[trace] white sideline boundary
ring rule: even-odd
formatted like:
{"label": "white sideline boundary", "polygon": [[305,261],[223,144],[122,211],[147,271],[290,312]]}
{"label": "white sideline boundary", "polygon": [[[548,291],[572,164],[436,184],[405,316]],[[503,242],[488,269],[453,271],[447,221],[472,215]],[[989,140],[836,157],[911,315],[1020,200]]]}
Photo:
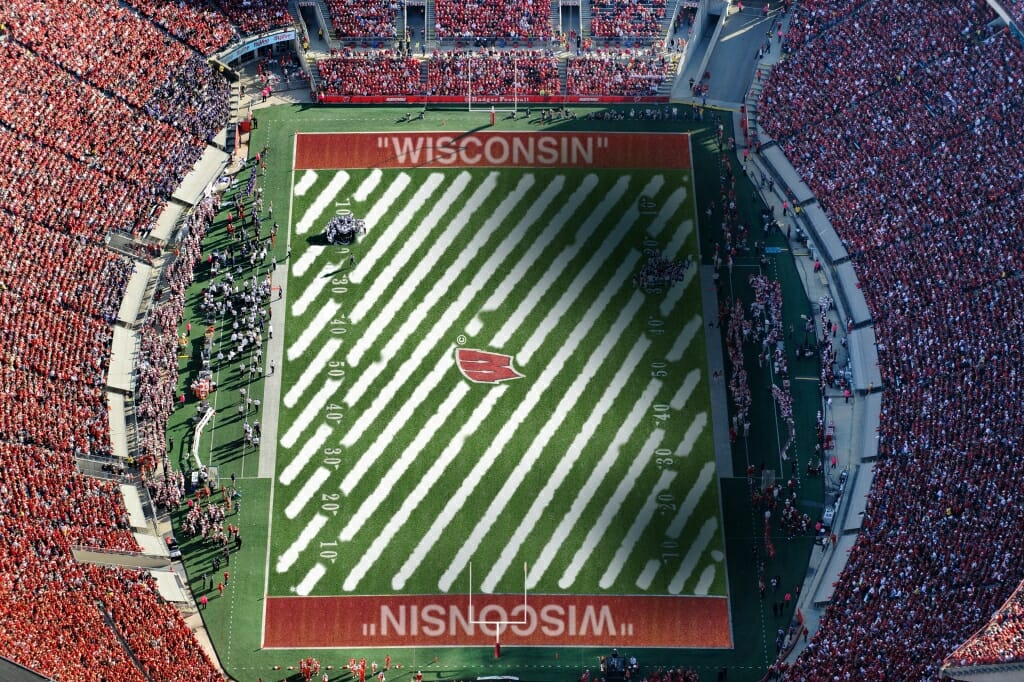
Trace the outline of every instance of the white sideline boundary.
{"label": "white sideline boundary", "polygon": [[668,489],[673,480],[677,477],[678,472],[666,469],[662,471],[657,482],[641,507],[615,553],[599,582],[599,586],[603,589],[610,589],[623,570],[630,555],[653,518],[658,508],[658,494]]}
{"label": "white sideline boundary", "polygon": [[587,560],[592,556],[610,526],[612,520],[618,514],[625,503],[626,498],[643,472],[648,466],[665,435],[664,429],[655,428],[642,446],[640,452],[631,463],[626,475],[621,479],[586,536],[558,583],[561,589],[569,589],[575,581]]}
{"label": "white sideline boundary", "polygon": [[679,594],[692,573],[699,559],[717,532],[718,528],[718,519],[713,516],[706,520],[694,541],[690,546],[679,568],[669,584],[668,591],[673,594]]}
{"label": "white sideline boundary", "polygon": [[298,379],[288,391],[283,400],[284,405],[290,409],[294,407],[305,392],[313,383],[322,377],[325,369],[333,356],[341,349],[342,343],[341,338],[332,337],[326,341],[317,354],[304,369]]}
{"label": "white sideline boundary", "polygon": [[[358,364],[364,354],[376,341],[385,328],[407,305],[410,299],[420,288],[425,279],[437,269],[437,262],[442,255],[446,254],[460,233],[463,226],[469,224],[471,216],[478,211],[485,198],[491,194],[497,182],[497,174],[490,174],[487,179],[471,196],[464,207],[453,219],[452,224],[430,250],[434,257],[423,259],[390,298],[383,310],[375,318],[375,323],[357,340],[349,354],[353,364]],[[402,323],[401,331],[389,339],[381,354],[383,360],[389,360],[418,328],[427,314],[448,290],[450,282],[456,281],[461,273],[469,264],[471,258],[458,258],[441,277],[437,278],[427,295],[420,299],[413,312]],[[521,178],[515,189],[506,195],[494,212],[477,231],[466,250],[469,254],[475,254],[488,242],[494,233],[513,211],[536,181],[533,173],[526,173]]]}
{"label": "white sideline boundary", "polygon": [[[488,418],[501,397],[508,388],[501,384],[488,392],[472,414],[433,462],[414,490],[403,502],[400,508],[392,517],[374,540],[370,548],[360,556],[359,561],[351,571],[343,584],[343,590],[354,591],[362,579],[378,559],[385,555],[385,551],[401,528],[405,525],[422,500],[428,496],[431,488],[436,485],[445,471],[462,449],[466,441]],[[394,589],[402,589],[412,570],[405,572],[407,565],[403,563],[402,568],[392,581],[393,586],[401,584]]]}
{"label": "white sideline boundary", "polygon": [[284,485],[290,485],[313,457],[327,441],[333,430],[326,423],[321,423],[311,437],[305,442],[300,450],[281,473],[279,480]]}
{"label": "white sideline boundary", "polygon": [[[431,173],[410,200],[387,227],[379,231],[374,231],[377,236],[369,249],[349,273],[350,282],[358,284],[362,282],[365,274],[373,270],[379,258],[390,250],[394,242],[410,223],[415,215],[431,197],[444,180],[444,173]],[[379,218],[374,206],[366,219],[367,229],[372,230]],[[407,174],[401,173],[395,182],[402,181],[406,187],[412,180]],[[383,218],[383,212],[378,215]]]}
{"label": "white sideline boundary", "polygon": [[346,171],[339,171],[332,178],[327,186],[316,198],[296,224],[295,229],[295,234],[304,234],[310,230],[323,213],[335,199],[347,183],[350,177]]}
{"label": "white sideline boundary", "polygon": [[[481,311],[492,311],[498,309],[513,291],[525,275],[570,219],[574,218],[577,211],[598,184],[597,175],[589,174],[584,178],[579,187],[570,197],[540,236],[530,247],[525,255],[519,260],[511,271],[481,307]],[[477,314],[467,326],[467,334],[476,337],[484,325]]]}
{"label": "white sideline boundary", "polygon": [[[372,310],[389,285],[397,279],[398,272],[408,263],[417,261],[413,256],[423,251],[423,246],[429,236],[469,184],[472,177],[468,172],[462,172],[455,179],[431,210],[403,244],[399,251],[390,261],[379,276],[375,278],[371,287],[357,302],[350,315],[352,321],[357,324]],[[433,248],[427,250],[429,258],[436,262],[441,249]],[[349,357],[349,364],[357,364]]]}
{"label": "white sideline boundary", "polygon": [[628,356],[612,378],[592,412],[575,437],[563,456],[558,459],[558,463],[543,487],[537,494],[529,509],[506,542],[498,559],[492,566],[481,585],[482,592],[492,592],[508,570],[522,546],[541,518],[545,509],[554,500],[557,490],[561,487],[614,402],[627,384],[649,348],[652,342],[642,334],[636,341]]}
{"label": "white sideline boundary", "polygon": [[[539,459],[543,452],[573,409],[589,383],[599,373],[604,361],[622,338],[631,320],[627,307],[590,354],[590,359],[575,378],[545,423],[533,438],[529,446],[521,456],[467,539],[450,562],[439,582],[439,588],[444,592],[448,592],[452,584],[471,559],[473,555],[514,496],[516,491]],[[588,333],[606,310],[610,299],[620,288],[618,274],[623,272],[623,279],[639,258],[638,253],[635,259],[626,259],[588,310],[580,324]],[[639,310],[639,305],[632,314]],[[536,339],[537,333],[530,340]]]}
{"label": "white sideline boundary", "polygon": [[[470,391],[469,384],[459,383],[440,405],[401,454],[381,480],[382,489],[390,489],[404,475],[415,460],[426,451],[426,446],[437,433],[446,420]],[[362,527],[373,515],[384,500],[384,496],[370,495],[363,500],[353,516],[349,519],[339,536],[340,540],[346,542],[351,541]]]}
{"label": "white sideline boundary", "polygon": [[303,529],[300,534],[284,553],[281,554],[276,565],[276,569],[277,573],[285,573],[292,567],[302,553],[326,525],[328,521],[327,517],[321,514],[317,513]]}

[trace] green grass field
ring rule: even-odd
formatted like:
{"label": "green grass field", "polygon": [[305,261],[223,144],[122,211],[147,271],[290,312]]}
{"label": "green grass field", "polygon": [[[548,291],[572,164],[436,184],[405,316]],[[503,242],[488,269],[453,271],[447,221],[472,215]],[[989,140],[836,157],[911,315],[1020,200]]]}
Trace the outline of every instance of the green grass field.
{"label": "green grass field", "polygon": [[[730,679],[753,679],[768,659],[774,628],[757,602],[749,549],[758,536],[743,480],[718,481],[714,468],[703,315],[695,266],[685,282],[655,295],[635,289],[632,280],[653,248],[678,260],[707,251],[713,237],[699,233],[695,219],[718,182],[703,124],[695,124],[695,170],[448,169],[291,171],[291,133],[348,129],[393,130],[394,111],[291,108],[262,112],[255,139],[271,145],[266,186],[278,220],[289,224],[289,241],[277,239],[278,283],[287,268],[285,321],[275,319],[276,333],[284,333],[275,478],[257,478],[258,453],[240,446],[238,420],[225,419],[205,434],[201,449],[243,488],[245,546],[232,561],[232,590],[203,614],[221,660],[236,679],[277,679],[271,665],[291,665],[307,653],[341,666],[352,656],[384,657],[382,649],[263,649],[265,597],[447,595],[463,604],[472,563],[474,593],[534,595],[672,597],[690,595],[731,598],[732,650],[644,649],[644,665],[689,665],[705,672],[730,664]],[[388,652],[434,679],[512,672],[536,680],[574,678],[608,647],[521,645],[510,634],[500,662],[476,642],[441,650],[422,643]],[[521,377],[492,384],[471,382],[458,368],[459,348],[508,354]],[[346,250],[321,242],[322,225],[339,209],[368,219],[368,233]],[[809,544],[777,538],[779,571],[798,580]],[[191,540],[184,544],[193,584],[212,556]],[[448,129],[469,129],[480,117],[449,112],[442,121]],[[733,451],[737,473],[751,456],[747,446]],[[206,247],[223,246],[225,235],[215,230]],[[682,124],[646,124],[664,132]],[[763,433],[775,433],[767,415]]]}

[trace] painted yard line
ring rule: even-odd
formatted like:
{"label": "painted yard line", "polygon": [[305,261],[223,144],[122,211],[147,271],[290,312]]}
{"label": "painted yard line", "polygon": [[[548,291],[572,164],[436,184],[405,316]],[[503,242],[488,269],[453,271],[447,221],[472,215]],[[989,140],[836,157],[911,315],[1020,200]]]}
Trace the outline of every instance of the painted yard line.
{"label": "painted yard line", "polygon": [[[549,223],[541,235],[518,261],[514,268],[496,288],[481,308],[482,311],[492,311],[499,308],[553,240],[561,233],[565,225],[576,216],[576,212],[598,184],[597,175],[591,174],[585,177],[578,188]],[[477,336],[482,328],[482,321],[475,316],[467,326],[466,332],[471,336]],[[622,184],[628,183],[628,179],[623,178],[618,181]]]}
{"label": "painted yard line", "polygon": [[326,442],[333,430],[328,424],[322,423],[311,437],[304,442],[300,450],[282,472],[279,479],[282,484],[289,485],[294,481],[297,476]]}
{"label": "painted yard line", "polygon": [[[595,253],[573,279],[557,302],[551,307],[527,343],[517,354],[517,361],[522,365],[528,364],[537,350],[543,346],[547,338],[559,325],[559,321],[568,311],[586,288],[587,284],[597,275],[615,249],[629,233],[632,223],[625,221],[617,230],[607,236]],[[629,279],[641,257],[639,253],[631,250],[621,263],[595,303],[588,310],[587,314],[598,317],[605,313],[605,308],[612,297]],[[503,344],[495,343],[495,347],[501,348]]]}
{"label": "painted yard line", "polygon": [[337,263],[328,263],[303,290],[301,295],[296,300],[292,306],[291,314],[296,317],[303,315],[307,309],[323,291],[331,281],[331,273],[336,271],[342,266]]}
{"label": "painted yard line", "polygon": [[634,519],[629,529],[621,541],[620,545],[599,582],[599,586],[603,589],[609,589],[615,582],[625,566],[626,562],[638,543],[644,531],[650,523],[659,507],[658,494],[668,489],[678,472],[665,469],[662,472],[658,480]]}
{"label": "painted yard line", "polygon": [[[588,352],[589,360],[575,378],[525,452],[519,456],[515,466],[470,534],[447,567],[439,582],[439,588],[444,592],[448,592],[452,584],[468,563],[517,491],[552,439],[558,432],[593,378],[599,373],[605,360],[629,328],[632,317],[642,308],[638,305],[632,310],[627,306],[606,333],[596,348]],[[574,333],[581,328],[589,332],[607,309],[608,301],[621,286],[613,277],[587,311]],[[597,429],[597,423],[588,423],[579,432],[564,457],[576,458]],[[616,378],[625,379],[616,387],[611,399],[620,392],[628,380],[616,373]],[[631,268],[626,259],[620,269],[627,273]],[[523,521],[519,521],[520,529],[527,524]],[[568,360],[569,356],[560,354],[561,359]]]}
{"label": "painted yard line", "polygon": [[682,410],[685,406],[696,387],[699,384],[701,375],[700,369],[695,368],[688,373],[679,389],[669,403],[671,408],[676,411]]}
{"label": "painted yard line", "polygon": [[313,342],[319,339],[341,309],[341,305],[333,300],[325,303],[316,315],[304,329],[297,339],[287,350],[287,357],[289,361],[293,361],[300,356],[311,346]]}
{"label": "painted yard line", "polygon": [[708,418],[706,412],[700,412],[696,416],[688,428],[674,454],[677,457],[687,457],[691,452],[695,444],[697,439],[706,426]]}
{"label": "painted yard line", "polygon": [[[627,473],[621,480],[607,502],[603,507],[601,513],[589,531],[558,582],[560,589],[567,589],[572,586],[585,563],[593,557],[612,521],[622,508],[628,495],[654,456],[654,452],[659,448],[665,433],[661,428],[655,428],[641,448],[640,452],[631,463]],[[595,489],[585,487],[581,491]]]}
{"label": "painted yard line", "polygon": [[303,234],[309,231],[333,202],[350,178],[349,174],[344,171],[338,171],[324,190],[319,193],[295,226],[295,234]]}
{"label": "painted yard line", "polygon": [[[527,294],[522,297],[522,302],[505,322],[492,341],[492,346],[499,348],[504,346],[538,304],[544,295],[565,271],[568,265],[588,243],[598,226],[602,223],[625,192],[632,176],[625,176],[585,220],[574,242],[559,253]],[[640,215],[635,203],[621,216],[621,221],[609,235],[602,240],[594,260],[602,262],[624,237],[628,229]],[[663,176],[657,175],[652,178],[640,194],[654,195],[664,181]],[[580,292],[569,286],[559,303],[567,297],[572,301]],[[529,345],[517,354],[522,362],[533,352]],[[584,271],[590,270],[590,262]],[[584,275],[581,271],[577,279]],[[545,333],[538,341],[546,337]]]}
{"label": "painted yard line", "polygon": [[293,499],[287,506],[285,510],[285,516],[289,519],[294,519],[328,479],[330,475],[330,471],[324,467],[318,467],[298,491]]}
{"label": "painted yard line", "polygon": [[654,559],[649,559],[636,582],[637,587],[643,590],[648,590],[653,581],[656,576],[661,564],[660,560]]}
{"label": "painted yard line", "polygon": [[683,204],[687,197],[687,192],[685,187],[680,187],[671,193],[655,218],[651,223],[647,230],[648,234],[654,237],[658,237],[667,224],[669,220]]}
{"label": "painted yard line", "polygon": [[280,440],[281,445],[286,448],[292,448],[304,430],[317,418],[328,402],[341,385],[342,381],[328,379],[320,389],[306,405]]}
{"label": "painted yard line", "polygon": [[[465,190],[473,176],[467,172],[462,172],[434,205],[428,214],[405,241],[398,253],[393,256],[370,288],[358,301],[350,315],[353,322],[358,323],[374,306],[390,284],[397,279],[397,274],[406,264],[415,260],[416,254],[424,253],[433,263],[440,257],[440,250],[433,247],[424,250],[424,244],[457,199]],[[492,173],[489,178],[497,174]],[[459,224],[458,229],[464,227]]]}
{"label": "painted yard line", "polygon": [[361,184],[353,196],[353,199],[360,202],[364,202],[367,198],[376,188],[380,182],[383,176],[382,170],[378,168],[374,168]]}
{"label": "painted yard line", "polygon": [[673,345],[665,357],[668,362],[678,362],[682,357],[697,333],[702,327],[702,318],[698,315],[694,315],[688,323],[682,328]]}
{"label": "painted yard line", "polygon": [[[463,479],[457,492],[450,497],[444,508],[434,521],[429,531],[425,533],[411,556],[403,563],[403,571],[408,568],[409,574],[413,572],[459,511],[501,453],[519,430],[518,428],[536,407],[550,386],[561,373],[557,367],[550,371],[541,373],[531,386],[527,394],[506,421],[509,426],[500,430],[484,454],[477,459],[472,469]],[[595,322],[584,317],[567,337],[561,347],[563,357],[571,357],[589,332]],[[639,294],[633,298],[641,298]]]}
{"label": "painted yard line", "polygon": [[[354,463],[348,470],[340,486],[341,491],[347,496],[351,495],[359,483],[373,464],[380,458],[399,432],[413,416],[417,408],[430,396],[445,376],[454,370],[454,362],[449,361],[450,354],[446,353],[434,366],[409,398],[392,414],[382,420],[380,414],[394,396],[394,392],[382,391],[370,409],[360,415],[359,424],[343,437],[342,444],[348,448],[355,444],[368,426],[375,425],[380,431],[372,445],[362,452]],[[408,375],[396,375],[401,377],[403,384]]]}
{"label": "painted yard line", "polygon": [[668,591],[672,594],[679,594],[692,573],[699,559],[718,530],[718,519],[713,516],[706,520],[694,541],[691,544],[679,568],[669,584]]}
{"label": "painted yard line", "polygon": [[701,469],[696,479],[691,486],[687,494],[664,534],[672,540],[678,540],[685,526],[699,502],[714,479],[715,471],[715,465],[714,461],[708,461]]}
{"label": "painted yard line", "polygon": [[[596,490],[608,475],[621,450],[647,416],[662,386],[662,382],[657,379],[652,379],[626,416],[611,442],[592,471],[585,484],[581,486],[571,507],[559,523],[551,537],[530,566],[527,581],[527,587],[532,590],[541,579],[561,548],[565,545],[575,525],[581,517],[587,505],[594,500],[590,492]],[[634,298],[643,296],[637,292]]]}
{"label": "painted yard line", "polygon": [[[437,258],[446,253],[460,233],[462,227],[470,223],[470,219],[496,185],[496,174],[491,174],[482,186],[477,189],[437,242],[429,249],[436,257],[422,259],[411,274],[403,280],[397,291],[391,296],[383,309],[375,317],[375,323],[357,340],[349,354],[352,364],[358,364],[365,352],[371,348],[388,323],[398,315],[421,288],[422,284],[437,268]],[[434,278],[434,283],[429,293],[419,299],[412,314],[404,316],[399,332],[391,336],[381,353],[382,360],[390,360],[411,335],[417,331],[430,310],[448,292],[451,282],[456,282],[471,260],[471,256],[457,259],[442,276]],[[536,182],[534,174],[526,173],[521,178],[515,189],[506,196],[492,214],[477,231],[463,253],[476,254],[483,248],[497,229],[514,211],[532,185]]]}
{"label": "painted yard line", "polygon": [[[440,431],[446,420],[470,391],[469,384],[463,382],[458,384],[439,406],[436,411],[419,429],[415,439],[402,449],[402,454],[378,483],[381,489],[390,490],[407,471],[415,460],[426,451],[426,446]],[[362,527],[373,515],[384,499],[384,495],[369,495],[361,503],[358,509],[349,520],[339,536],[340,540],[346,542],[351,541]],[[346,489],[343,481],[342,490]]]}
{"label": "painted yard line", "polygon": [[708,594],[714,580],[717,568],[716,564],[709,564],[704,569],[701,574],[697,584],[694,590],[694,594],[703,596]]}
{"label": "painted yard line", "polygon": [[[486,423],[492,411],[508,386],[497,386],[487,392],[483,399],[434,461],[419,481],[415,489],[406,497],[398,511],[388,519],[387,523],[374,540],[369,549],[361,554],[359,561],[346,578],[342,586],[345,591],[354,591],[362,579],[378,559],[386,555],[385,551],[391,544],[395,536],[408,521],[422,500],[426,499],[446,470],[464,446],[466,440],[477,431],[480,426]],[[404,573],[404,567],[393,580],[393,585],[399,580],[402,587],[412,572]]]}
{"label": "painted yard line", "polygon": [[310,170],[306,170],[298,182],[294,186],[294,192],[295,196],[304,196],[309,189],[313,186],[318,178],[316,171]]}
{"label": "painted yard line", "polygon": [[[419,366],[429,350],[438,344],[451,327],[463,314],[475,296],[485,288],[493,274],[515,250],[533,224],[542,217],[547,208],[559,194],[565,181],[563,176],[558,176],[524,214],[522,218],[490,256],[484,265],[480,267],[469,286],[463,288],[455,302],[447,306],[441,318],[422,338],[420,343],[395,375],[391,383],[395,383]],[[353,405],[357,403],[368,388],[386,366],[386,362],[375,362],[364,371],[359,382],[352,386],[345,398],[346,404]],[[445,277],[441,277],[434,286],[442,295],[448,292]],[[431,296],[437,295],[432,289]]]}
{"label": "painted yard line", "polygon": [[663,317],[667,317],[671,312],[675,306],[683,297],[698,273],[699,268],[694,265],[690,266],[684,275],[683,281],[675,284],[668,288],[662,301],[659,307],[659,312]]}
{"label": "painted yard line", "polygon": [[296,594],[300,596],[307,596],[326,573],[326,567],[321,563],[317,563],[311,569],[295,589]]}
{"label": "painted yard line", "polygon": [[309,544],[326,525],[328,521],[327,517],[318,513],[313,518],[303,529],[300,534],[291,545],[278,559],[276,567],[277,573],[283,573],[289,570]]}
{"label": "painted yard line", "polygon": [[293,262],[291,266],[291,275],[298,277],[303,276],[310,266],[318,260],[321,254],[325,251],[326,247],[321,245],[312,245],[307,248],[298,259]]}
{"label": "painted yard line", "polygon": [[289,408],[293,408],[304,393],[311,386],[325,374],[329,363],[334,356],[341,348],[342,340],[332,335],[323,345],[315,357],[306,365],[298,379],[288,391],[283,399],[284,405]]}
{"label": "painted yard line", "polygon": [[[554,470],[534,499],[529,509],[505,543],[501,554],[481,584],[481,591],[492,592],[511,565],[530,533],[540,520],[546,507],[554,500],[556,492],[563,484],[591,438],[610,409],[615,399],[628,384],[651,344],[646,336],[641,335],[620,367],[615,373],[589,417],[579,430],[572,443],[560,457]],[[629,434],[621,434],[625,439]],[[612,447],[617,447],[613,441]]]}
{"label": "painted yard line", "polygon": [[[441,173],[431,173],[394,219],[383,230],[374,230],[375,237],[368,252],[357,263],[348,275],[352,283],[360,283],[368,272],[372,271],[379,259],[390,250],[395,241],[442,183],[445,175]],[[375,227],[385,212],[377,213],[377,204],[375,204],[366,219],[368,230]],[[411,178],[403,172],[396,179],[392,187],[401,182],[403,188],[411,182]]]}

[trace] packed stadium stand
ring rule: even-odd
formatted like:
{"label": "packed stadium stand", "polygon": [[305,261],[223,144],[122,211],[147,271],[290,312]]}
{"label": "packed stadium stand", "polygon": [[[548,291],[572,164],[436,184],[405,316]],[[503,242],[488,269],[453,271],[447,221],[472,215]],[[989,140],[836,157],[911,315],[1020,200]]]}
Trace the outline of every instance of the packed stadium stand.
{"label": "packed stadium stand", "polygon": [[839,679],[882,680],[938,679],[943,658],[955,650],[957,660],[1020,660],[1021,647],[1006,647],[1014,635],[975,638],[971,644],[956,648],[992,616],[1024,576],[1024,557],[1014,541],[1024,529],[1020,481],[1024,466],[1019,450],[1024,432],[1024,412],[1015,397],[1022,390],[1020,336],[1024,323],[1020,230],[1024,222],[1024,154],[1013,139],[1024,120],[1024,48],[1006,28],[994,28],[995,12],[983,1],[949,4],[836,3],[810,0],[798,6],[785,42],[789,55],[772,73],[757,105],[765,129],[814,192],[850,252],[875,322],[881,371],[885,384],[878,461],[862,529],[812,642],[784,674],[784,679],[817,682]]}
{"label": "packed stadium stand", "polygon": [[491,38],[548,39],[551,34],[549,5],[541,0],[488,0],[484,1],[446,0],[436,0],[436,27],[438,38],[445,39],[487,37]]}

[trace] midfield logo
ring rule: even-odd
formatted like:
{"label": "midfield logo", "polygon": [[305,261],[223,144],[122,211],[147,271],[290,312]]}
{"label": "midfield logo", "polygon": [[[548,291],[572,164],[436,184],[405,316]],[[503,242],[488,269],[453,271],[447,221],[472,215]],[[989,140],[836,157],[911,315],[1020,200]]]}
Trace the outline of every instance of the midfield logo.
{"label": "midfield logo", "polygon": [[467,379],[477,383],[494,383],[525,377],[512,368],[513,356],[474,349],[462,348],[457,348],[455,356],[458,368]]}

